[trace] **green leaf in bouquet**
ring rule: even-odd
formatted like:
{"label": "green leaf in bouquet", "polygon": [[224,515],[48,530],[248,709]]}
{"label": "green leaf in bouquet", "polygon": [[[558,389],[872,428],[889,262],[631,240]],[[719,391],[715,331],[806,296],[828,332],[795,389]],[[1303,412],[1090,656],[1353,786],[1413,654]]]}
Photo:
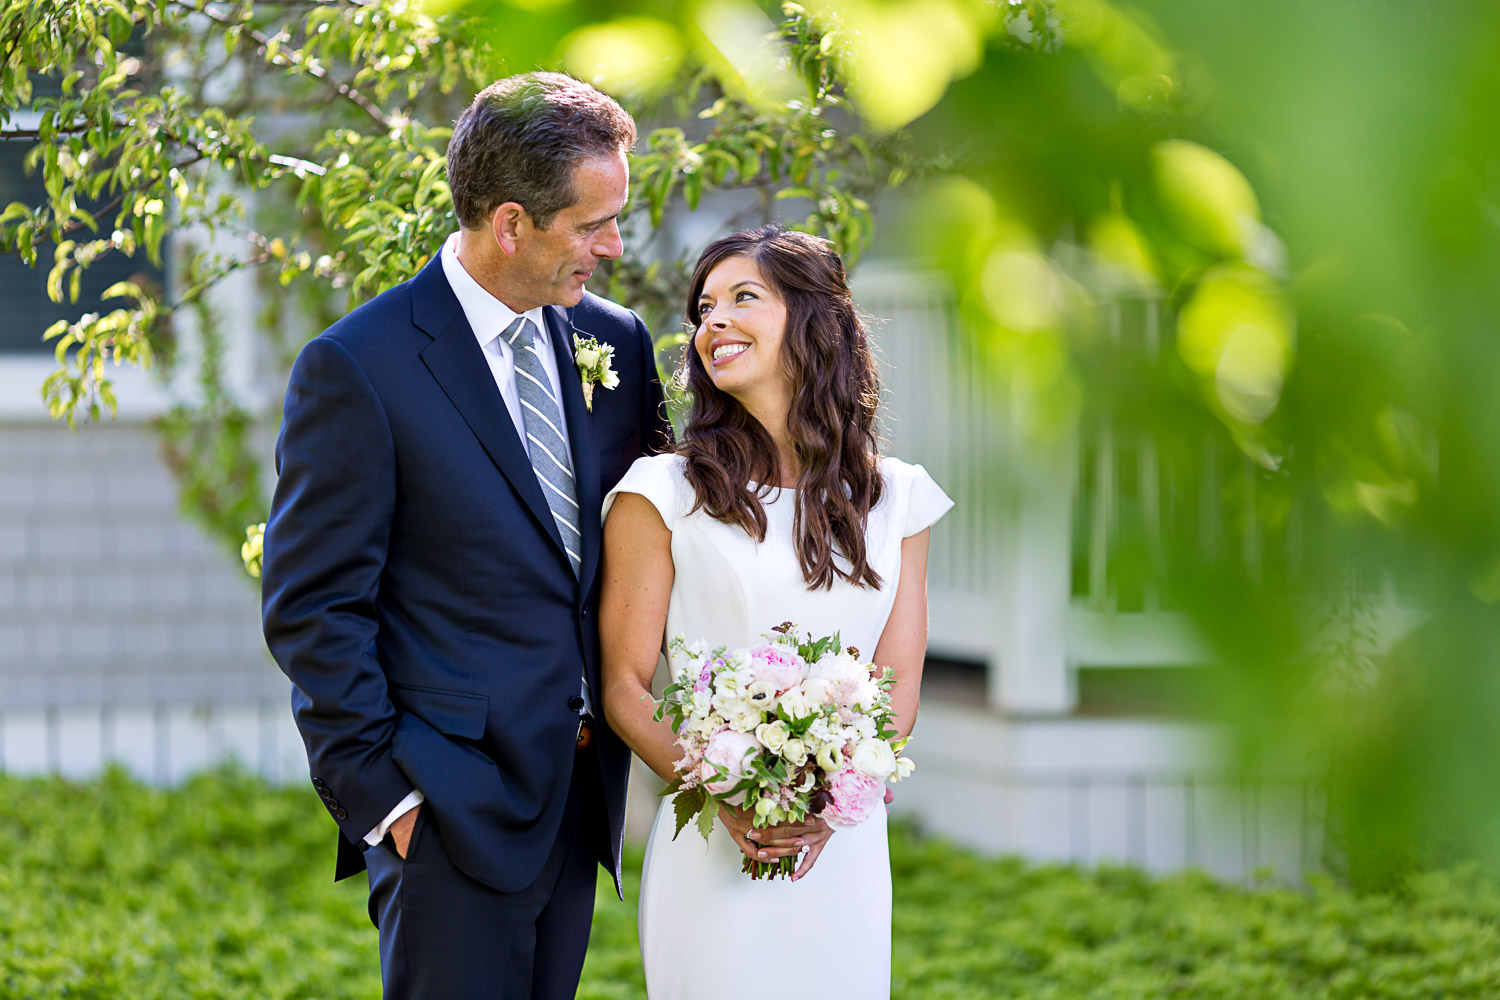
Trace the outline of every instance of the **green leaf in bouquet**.
{"label": "green leaf in bouquet", "polygon": [[697,817],[697,827],[706,842],[711,835],[714,821],[718,813],[718,802],[709,797]]}
{"label": "green leaf in bouquet", "polygon": [[[703,827],[702,818],[703,813],[708,810],[711,800],[705,788],[700,785],[692,789],[680,792],[673,801],[675,822],[674,841],[696,814],[700,831]],[[705,839],[709,832],[704,832]],[[709,827],[711,831],[711,817]],[[712,812],[708,813],[712,818]]]}

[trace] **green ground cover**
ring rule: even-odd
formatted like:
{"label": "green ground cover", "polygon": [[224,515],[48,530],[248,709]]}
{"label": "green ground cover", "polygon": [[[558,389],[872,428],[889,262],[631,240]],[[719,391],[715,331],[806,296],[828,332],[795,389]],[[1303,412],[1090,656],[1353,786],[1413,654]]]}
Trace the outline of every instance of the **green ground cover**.
{"label": "green ground cover", "polygon": [[[116,772],[86,784],[0,776],[0,998],[140,998],[376,998],[379,992],[375,933],[367,921],[362,880],[331,884],[331,825],[311,789],[276,789],[236,771],[219,769],[172,790],[149,789]],[[1305,889],[1247,891],[1192,874],[1158,879],[1128,869],[1081,870],[985,859],[898,829],[892,839],[896,902],[894,995],[898,1000],[1200,998],[1271,1000],[1275,998],[1447,998],[1500,996],[1500,889],[1471,872],[1436,873],[1411,881],[1400,896],[1356,896],[1325,880]],[[590,956],[579,997],[589,1000],[644,998],[636,952],[633,886],[623,905],[602,885]],[[774,944],[786,929],[750,929],[743,944],[764,956],[768,996],[809,992],[838,1000],[826,985],[780,983],[774,972]],[[797,947],[816,947],[817,928],[796,928]]]}

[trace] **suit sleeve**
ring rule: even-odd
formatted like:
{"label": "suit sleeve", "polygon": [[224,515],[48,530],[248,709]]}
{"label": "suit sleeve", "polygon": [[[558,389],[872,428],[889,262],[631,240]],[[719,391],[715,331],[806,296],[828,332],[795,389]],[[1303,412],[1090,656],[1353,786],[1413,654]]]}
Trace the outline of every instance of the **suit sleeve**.
{"label": "suit sleeve", "polygon": [[376,600],[387,553],[395,500],[395,449],[384,409],[363,370],[345,348],[325,336],[307,344],[292,369],[277,448],[278,481],[264,538],[262,627],[270,652],[293,683],[292,702],[295,719],[306,746],[312,782],[349,841],[358,844],[413,787],[391,758],[391,742],[397,719],[374,648],[378,627]]}
{"label": "suit sleeve", "polygon": [[644,372],[648,375],[643,397],[643,409],[641,417],[641,455],[646,456],[671,451],[674,447],[674,437],[665,402],[664,391],[657,366],[654,344],[650,331],[638,315],[633,314],[643,354]]}

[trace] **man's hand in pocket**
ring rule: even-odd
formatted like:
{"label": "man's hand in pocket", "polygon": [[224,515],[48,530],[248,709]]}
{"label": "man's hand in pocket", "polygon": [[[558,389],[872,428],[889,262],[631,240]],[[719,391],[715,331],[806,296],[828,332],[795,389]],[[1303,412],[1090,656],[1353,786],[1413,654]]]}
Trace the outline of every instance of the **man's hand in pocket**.
{"label": "man's hand in pocket", "polygon": [[395,820],[389,828],[389,832],[392,837],[396,851],[402,859],[406,859],[416,817],[421,807],[420,803]]}

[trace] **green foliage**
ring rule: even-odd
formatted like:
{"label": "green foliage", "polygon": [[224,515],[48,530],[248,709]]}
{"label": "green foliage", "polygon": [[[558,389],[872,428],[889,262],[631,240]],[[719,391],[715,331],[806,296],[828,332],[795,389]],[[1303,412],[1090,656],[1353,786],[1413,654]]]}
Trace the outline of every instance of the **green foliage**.
{"label": "green foliage", "polygon": [[[331,317],[413,275],[456,226],[443,168],[448,125],[480,87],[514,69],[568,62],[556,41],[593,15],[581,9],[555,15],[508,12],[505,32],[489,32],[482,10],[429,15],[404,0],[301,0],[261,3],[218,0],[64,0],[46,4],[0,0],[0,139],[33,142],[27,162],[45,181],[46,203],[0,209],[0,249],[34,265],[50,246],[49,295],[76,301],[82,272],[105,255],[145,256],[160,265],[163,240],[191,228],[218,237],[218,248],[176,241],[170,290],[121,285],[110,291],[127,304],[54,327],[58,366],[43,394],[53,418],[97,420],[115,407],[107,363],[148,367],[160,359],[196,366],[186,383],[194,386],[160,423],[170,463],[179,478],[184,506],[233,552],[264,509],[251,415],[232,395],[222,370],[222,335],[204,296],[233,273],[253,271],[267,302],[262,329],[281,365]],[[670,353],[683,342],[673,327],[685,292],[688,260],[663,256],[652,243],[674,211],[705,209],[703,198],[748,192],[748,207],[724,208],[727,227],[784,216],[832,239],[853,264],[872,237],[874,195],[921,172],[898,137],[867,137],[846,112],[821,27],[793,4],[765,44],[782,46],[801,86],[770,100],[720,78],[738,79],[732,66],[679,58],[672,86],[651,91],[619,88],[648,130],[634,163],[628,257],[599,275],[610,293],[668,330],[659,346]],[[35,96],[39,76],[60,82],[60,96]],[[197,350],[177,349],[190,328]]]}
{"label": "green foliage", "polygon": [[[1500,987],[1500,889],[1468,869],[1411,878],[1394,894],[1360,896],[1321,878],[1305,890],[1235,888],[1192,873],[1157,879],[1124,867],[1084,870],[984,859],[894,825],[891,832],[895,905],[893,998],[938,1000],[1190,997],[1220,1000],[1418,1000],[1493,996]],[[0,994],[32,1000],[198,998],[371,998],[379,996],[377,937],[368,920],[364,880],[331,882],[333,826],[310,789],[273,788],[235,769],[219,769],[170,790],[151,789],[115,771],[87,784],[0,776]],[[621,904],[601,872],[591,944],[579,996],[585,1000],[638,1000],[645,996],[637,951],[635,913],[641,857],[634,851],[627,860],[627,901]]]}

